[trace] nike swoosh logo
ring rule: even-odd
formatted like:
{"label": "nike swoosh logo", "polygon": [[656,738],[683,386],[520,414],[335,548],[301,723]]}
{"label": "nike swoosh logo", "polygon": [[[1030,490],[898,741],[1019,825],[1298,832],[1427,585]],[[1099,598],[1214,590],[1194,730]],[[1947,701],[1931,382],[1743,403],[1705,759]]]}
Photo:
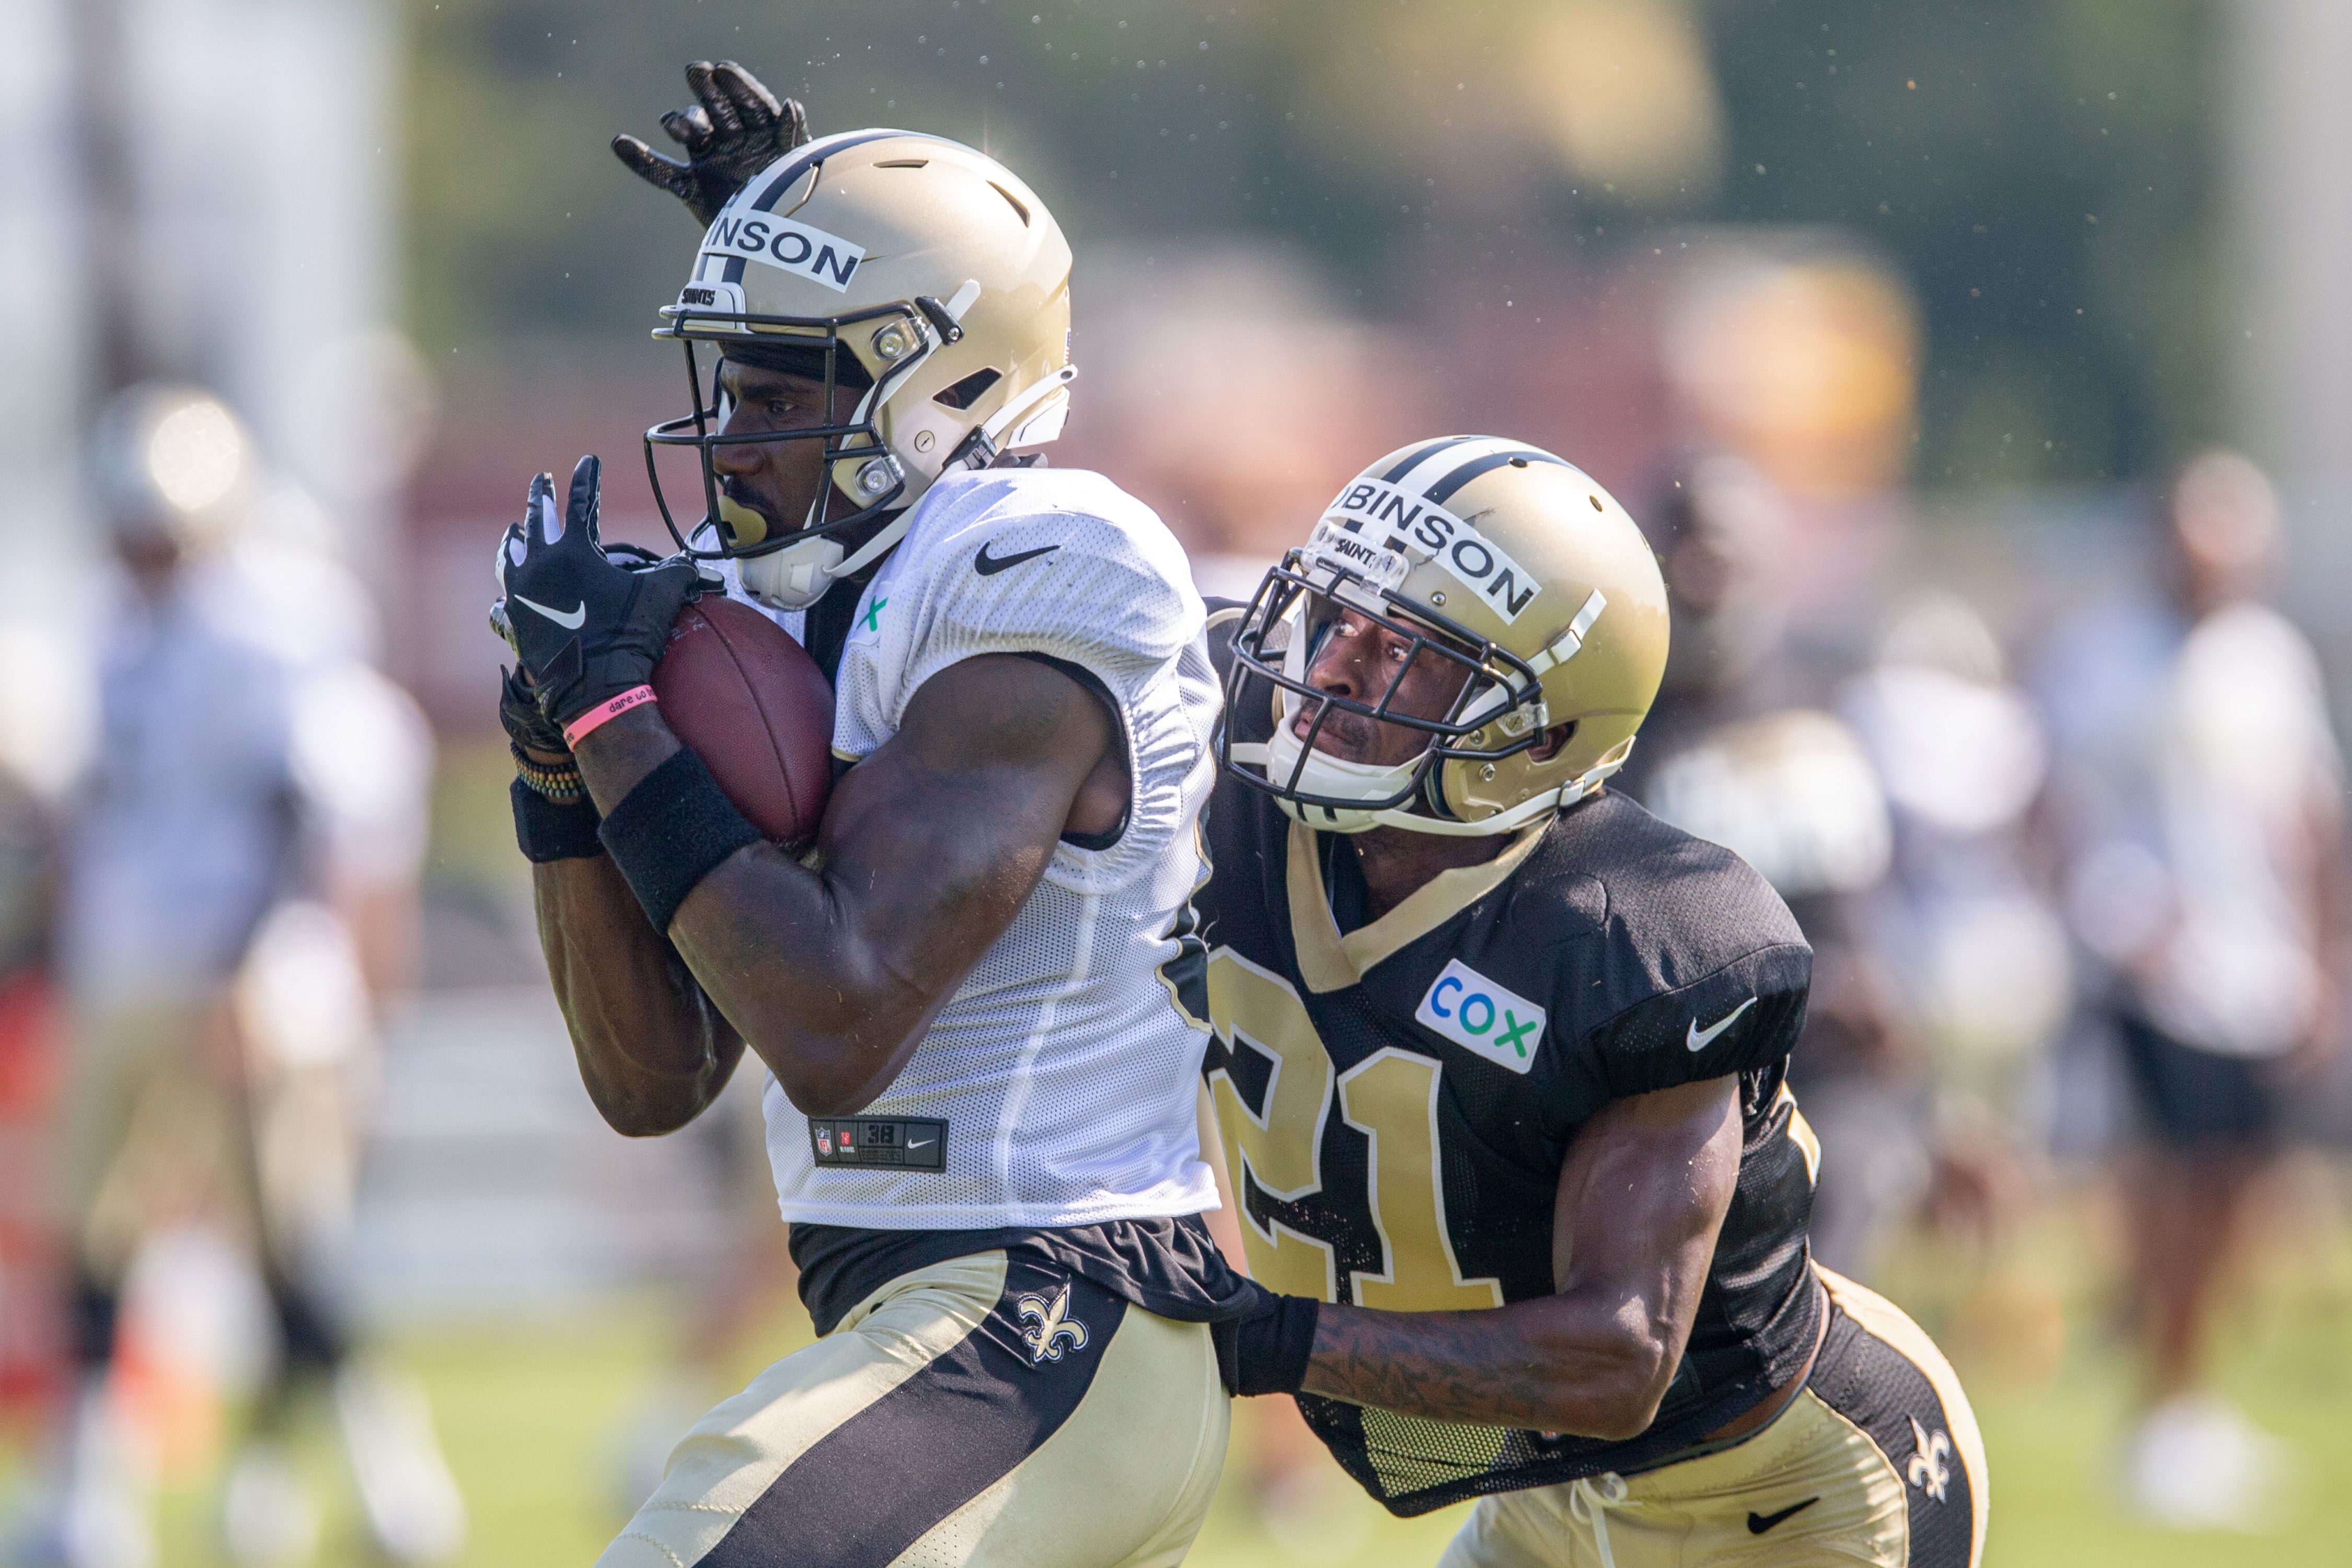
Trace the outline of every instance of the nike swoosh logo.
{"label": "nike swoosh logo", "polygon": [[1052,544],[1003,557],[991,557],[988,552],[988,542],[983,542],[974,561],[974,569],[980,575],[991,575],[1058,549],[1059,544]]}
{"label": "nike swoosh logo", "polygon": [[1759,998],[1752,996],[1714,1025],[1704,1031],[1700,1030],[1695,1017],[1689,1022],[1686,1038],[1687,1049],[1694,1053],[1702,1050],[1756,1003]]}
{"label": "nike swoosh logo", "polygon": [[929,1139],[919,1141],[910,1141],[905,1145],[909,1151],[929,1146],[937,1140]]}
{"label": "nike swoosh logo", "polygon": [[1767,1516],[1751,1511],[1748,1514],[1747,1526],[1751,1534],[1761,1535],[1821,1500],[1816,1496]]}
{"label": "nike swoosh logo", "polygon": [[559,612],[518,595],[513,595],[516,601],[566,629],[577,630],[583,625],[585,614],[584,600],[570,613]]}

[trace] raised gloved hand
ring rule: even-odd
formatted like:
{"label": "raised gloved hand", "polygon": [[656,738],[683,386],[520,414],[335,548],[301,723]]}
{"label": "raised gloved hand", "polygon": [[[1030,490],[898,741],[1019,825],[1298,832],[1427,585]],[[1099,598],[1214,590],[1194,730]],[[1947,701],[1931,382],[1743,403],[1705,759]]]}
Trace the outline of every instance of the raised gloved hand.
{"label": "raised gloved hand", "polygon": [[525,518],[509,529],[501,541],[496,566],[506,596],[491,614],[520,659],[539,710],[558,731],[595,705],[648,682],[677,613],[707,586],[691,562],[680,555],[633,567],[609,556],[596,535],[601,466],[593,455],[582,458],[572,477],[567,506],[558,517],[551,474],[532,479]]}
{"label": "raised gloved hand", "polygon": [[618,135],[611,143],[615,153],[633,173],[677,196],[706,227],[729,199],[761,169],[810,139],[802,105],[793,99],[780,100],[740,64],[723,61],[694,61],[686,68],[687,82],[699,102],[663,116],[663,129],[687,153],[685,162],[664,156],[633,135]]}

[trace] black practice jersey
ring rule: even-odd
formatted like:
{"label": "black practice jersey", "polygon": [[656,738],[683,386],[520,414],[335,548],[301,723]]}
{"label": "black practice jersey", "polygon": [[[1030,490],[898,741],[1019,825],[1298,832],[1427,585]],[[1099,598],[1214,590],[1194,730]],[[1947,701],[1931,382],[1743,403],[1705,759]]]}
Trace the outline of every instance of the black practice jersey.
{"label": "black practice jersey", "polygon": [[1746,1112],[1743,1161],[1683,1363],[1650,1430],[1621,1442],[1430,1421],[1301,1394],[1306,1418],[1354,1477],[1395,1513],[1413,1515],[1472,1495],[1546,1485],[1602,1471],[1636,1472],[1681,1455],[1799,1371],[1812,1347],[1821,1311],[1805,1246],[1817,1149],[1782,1080],[1804,1014],[1811,954],[1782,901],[1731,853],[1658,821],[1628,797],[1604,793],[1520,834],[1494,862],[1444,873],[1376,922],[1360,922],[1361,882],[1352,850],[1289,821],[1268,797],[1227,777],[1219,784],[1207,825],[1214,876],[1198,900],[1208,952],[1203,991],[1214,1033],[1205,1067],[1239,1203],[1252,1273],[1271,1289],[1404,1310],[1488,1308],[1550,1294],[1556,1186],[1569,1144],[1581,1125],[1612,1100],[1737,1073]]}

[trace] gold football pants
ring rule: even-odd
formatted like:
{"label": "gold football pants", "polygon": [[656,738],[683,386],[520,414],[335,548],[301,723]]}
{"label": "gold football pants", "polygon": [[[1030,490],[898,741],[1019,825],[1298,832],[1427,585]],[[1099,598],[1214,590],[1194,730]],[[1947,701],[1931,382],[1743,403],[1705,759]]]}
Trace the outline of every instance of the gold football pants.
{"label": "gold football pants", "polygon": [[352,1064],[341,1059],[290,1063],[272,1058],[239,1033],[226,996],[175,1003],[77,1010],[63,1115],[61,1215],[85,1275],[110,1288],[116,1286],[159,1205],[168,1215],[196,1208],[226,1222],[253,1245],[272,1280],[301,1278],[341,1243],[348,1229],[358,1163],[360,1110]]}
{"label": "gold football pants", "polygon": [[1989,1503],[1983,1448],[1972,1415],[1949,1365],[1922,1331],[1885,1300],[1826,1270],[1818,1270],[1828,1291],[1831,1318],[1812,1372],[1790,1405],[1754,1435],[1726,1449],[1630,1477],[1606,1476],[1484,1498],[1441,1560],[1440,1568],[1675,1568],[1696,1563],[1775,1568],[1838,1563],[1888,1568],[1975,1568],[1981,1554]]}
{"label": "gold football pants", "polygon": [[876,1291],[820,1342],[776,1363],[701,1420],[674,1449],[659,1488],[600,1559],[600,1568],[1151,1568],[1181,1563],[1202,1522],[1223,1459],[1230,1415],[1207,1326],[1164,1319],[1027,1255],[995,1250],[912,1271]]}
{"label": "gold football pants", "polygon": [[221,999],[119,1008],[80,1008],[75,1017],[61,1138],[63,1213],[85,1272],[110,1286],[120,1281],[145,1222],[148,1193],[159,1189],[184,1198],[192,1193],[257,1243],[268,1234],[254,1108]]}

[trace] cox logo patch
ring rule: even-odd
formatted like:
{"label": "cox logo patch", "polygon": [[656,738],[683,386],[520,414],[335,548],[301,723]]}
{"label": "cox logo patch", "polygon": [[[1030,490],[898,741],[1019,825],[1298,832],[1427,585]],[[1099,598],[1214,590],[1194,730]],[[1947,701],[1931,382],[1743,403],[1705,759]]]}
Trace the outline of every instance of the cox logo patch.
{"label": "cox logo patch", "polygon": [[1515,1073],[1525,1074],[1532,1068],[1547,1019],[1545,1010],[1456,961],[1451,961],[1418,1005],[1415,1020],[1440,1035]]}

